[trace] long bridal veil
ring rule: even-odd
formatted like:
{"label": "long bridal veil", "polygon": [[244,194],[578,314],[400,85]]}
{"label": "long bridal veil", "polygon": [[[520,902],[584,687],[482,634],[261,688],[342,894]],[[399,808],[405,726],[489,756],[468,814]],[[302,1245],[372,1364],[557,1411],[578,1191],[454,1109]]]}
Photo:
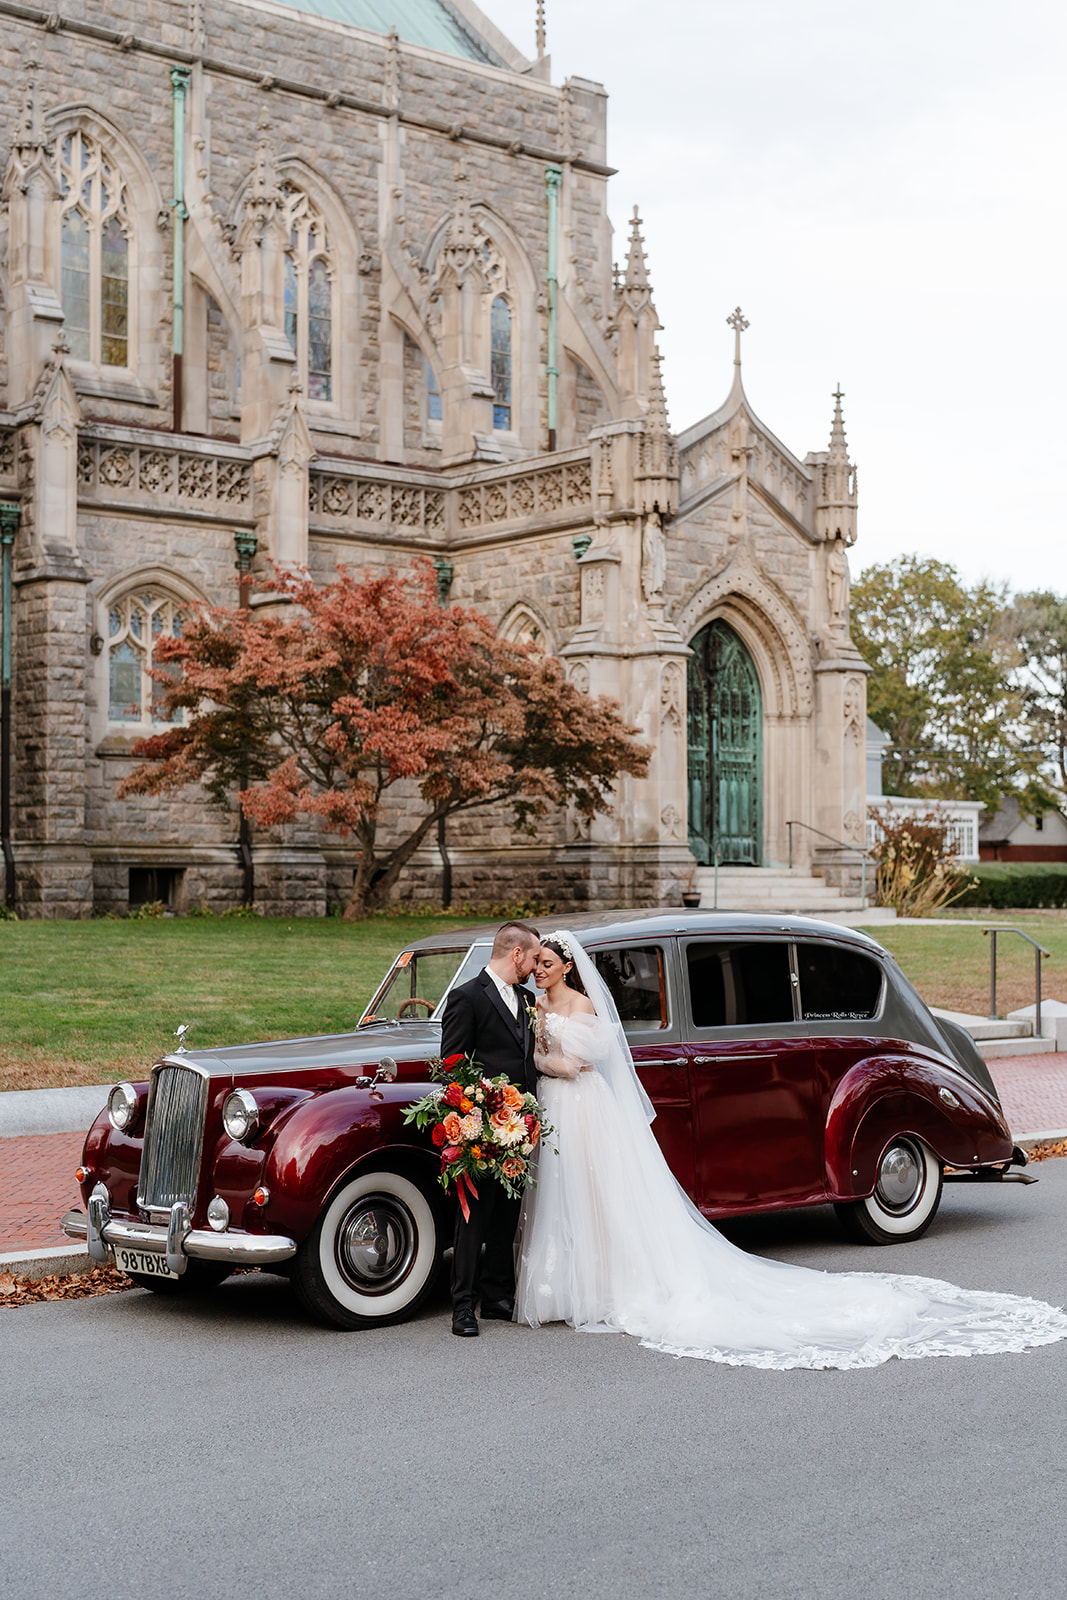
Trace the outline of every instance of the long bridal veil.
{"label": "long bridal veil", "polygon": [[1042,1302],[1005,1294],[968,1290],[934,1279],[879,1273],[827,1273],[753,1257],[729,1243],[691,1202],[668,1169],[649,1124],[655,1113],[638,1079],[616,1006],[590,958],[573,935],[564,934],[597,1017],[548,1018],[555,1034],[551,1047],[594,1066],[575,1080],[542,1078],[541,1087],[558,1148],[542,1151],[537,1189],[529,1191],[522,1222],[516,1316],[531,1325],[562,1319],[583,1331],[626,1331],[652,1349],[724,1363],[777,1369],[873,1367],[889,1359],[1020,1351],[1067,1337],[1067,1314]]}

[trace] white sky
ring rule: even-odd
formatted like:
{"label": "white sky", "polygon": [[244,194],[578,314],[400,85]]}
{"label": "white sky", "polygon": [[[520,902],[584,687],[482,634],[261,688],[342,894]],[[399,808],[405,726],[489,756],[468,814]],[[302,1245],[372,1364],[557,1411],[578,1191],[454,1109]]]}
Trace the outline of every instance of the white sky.
{"label": "white sky", "polygon": [[[730,385],[733,336],[724,319],[739,302],[751,324],[743,345],[745,388],[758,415],[798,455],[827,446],[834,385],[841,382],[850,452],[859,469],[860,523],[852,570],[914,550],[955,564],[967,582],[984,577],[1067,593],[1066,486],[1062,481],[1065,361],[1063,88],[1067,58],[1067,7],[1042,0],[722,0],[702,5],[693,0],[546,0],[553,82],[572,74],[603,81],[609,93],[610,209],[622,260],[632,204],[640,205],[658,312],[671,423],[679,431],[720,404]],[[527,55],[533,55],[535,0],[479,0],[496,23]]]}

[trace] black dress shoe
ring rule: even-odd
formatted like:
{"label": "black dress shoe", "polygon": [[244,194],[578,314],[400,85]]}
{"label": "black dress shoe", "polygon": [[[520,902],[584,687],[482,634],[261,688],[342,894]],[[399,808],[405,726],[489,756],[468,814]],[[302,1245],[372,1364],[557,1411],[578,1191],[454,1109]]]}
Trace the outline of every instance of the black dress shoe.
{"label": "black dress shoe", "polygon": [[494,1302],[486,1302],[482,1301],[480,1315],[485,1320],[501,1320],[509,1322],[513,1320],[514,1308],[513,1303],[508,1301]]}
{"label": "black dress shoe", "polygon": [[476,1337],[479,1333],[478,1323],[471,1309],[454,1310],[452,1322],[452,1331],[454,1335],[461,1337]]}

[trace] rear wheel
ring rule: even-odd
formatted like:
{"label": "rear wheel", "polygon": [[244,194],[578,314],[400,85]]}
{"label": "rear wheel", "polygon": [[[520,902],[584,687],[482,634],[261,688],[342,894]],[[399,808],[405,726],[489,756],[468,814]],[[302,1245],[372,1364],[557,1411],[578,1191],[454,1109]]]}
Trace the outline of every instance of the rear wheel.
{"label": "rear wheel", "polygon": [[433,1288],[442,1242],[441,1212],[413,1180],[391,1171],[366,1171],[349,1180],[334,1194],[298,1251],[293,1264],[292,1283],[304,1306],[320,1320],[346,1330],[406,1321],[424,1302]]}
{"label": "rear wheel", "polygon": [[130,1273],[130,1278],[137,1286],[145,1288],[163,1296],[192,1296],[213,1292],[234,1270],[228,1264],[190,1259],[187,1263],[185,1272],[177,1279]]}
{"label": "rear wheel", "polygon": [[929,1227],[940,1202],[943,1179],[941,1166],[933,1152],[919,1139],[910,1135],[899,1135],[892,1139],[881,1156],[875,1190],[871,1196],[861,1201],[836,1204],[835,1210],[847,1236],[857,1242],[888,1244],[916,1239]]}

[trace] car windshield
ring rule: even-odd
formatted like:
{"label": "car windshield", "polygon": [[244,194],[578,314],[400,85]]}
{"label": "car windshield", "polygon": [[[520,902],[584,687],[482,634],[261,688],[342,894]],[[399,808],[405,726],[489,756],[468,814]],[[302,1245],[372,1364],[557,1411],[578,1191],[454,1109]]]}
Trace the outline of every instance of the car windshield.
{"label": "car windshield", "polygon": [[456,983],[466,982],[485,966],[491,955],[491,944],[487,941],[467,947],[439,950],[402,952],[360,1020],[359,1026],[381,1021],[424,1021],[429,1017],[438,1016],[447,992]]}

